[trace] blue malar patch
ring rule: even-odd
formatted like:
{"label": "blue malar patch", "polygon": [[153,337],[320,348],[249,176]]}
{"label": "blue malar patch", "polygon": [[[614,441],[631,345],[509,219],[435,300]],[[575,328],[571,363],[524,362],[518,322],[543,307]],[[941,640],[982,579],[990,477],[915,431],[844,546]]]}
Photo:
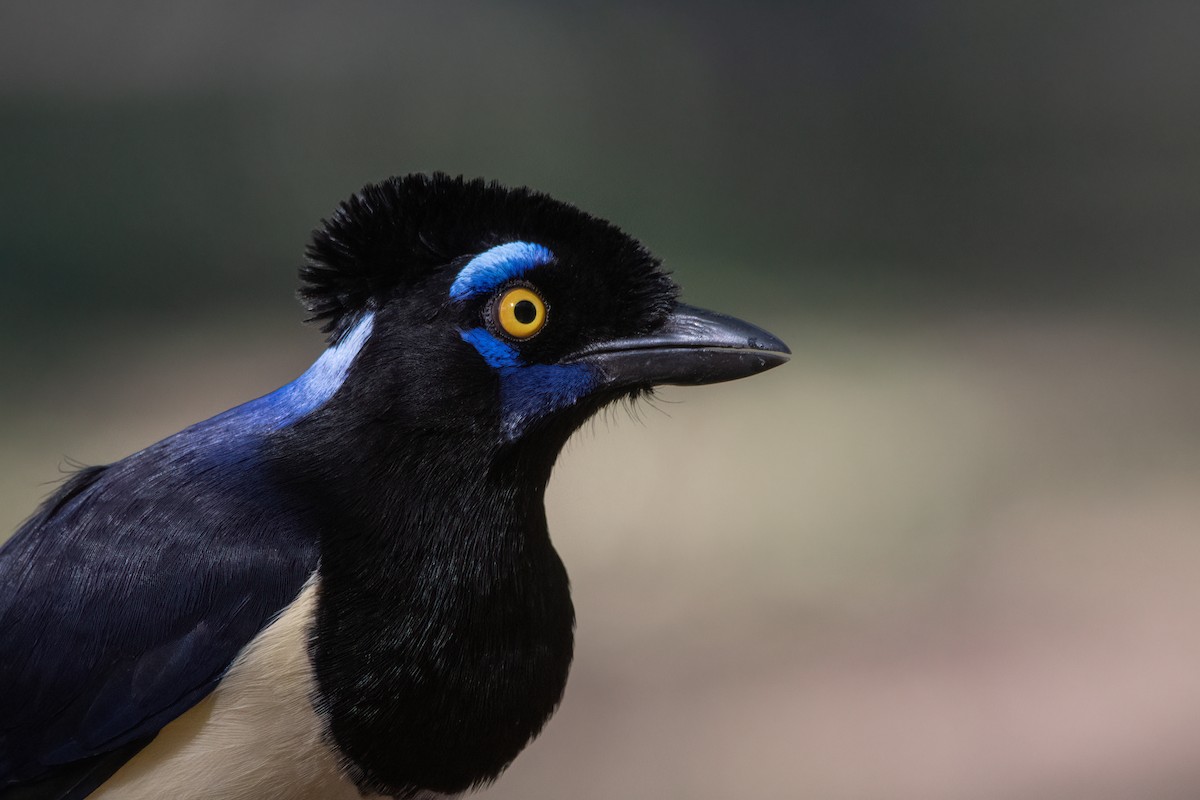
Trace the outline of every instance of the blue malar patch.
{"label": "blue malar patch", "polygon": [[472,345],[485,361],[499,373],[502,429],[509,440],[517,439],[533,421],[555,411],[573,404],[597,387],[598,377],[590,368],[581,364],[529,364],[524,362],[515,348],[497,338],[483,328],[474,328],[461,333],[462,339]]}

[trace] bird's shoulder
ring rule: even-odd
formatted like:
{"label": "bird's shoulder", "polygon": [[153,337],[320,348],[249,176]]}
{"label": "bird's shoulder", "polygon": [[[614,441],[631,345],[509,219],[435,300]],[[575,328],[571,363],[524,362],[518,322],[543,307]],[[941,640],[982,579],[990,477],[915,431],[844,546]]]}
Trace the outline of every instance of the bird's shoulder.
{"label": "bird's shoulder", "polygon": [[[69,776],[90,764],[106,762],[100,781],[170,721],[209,693],[246,644],[295,598],[317,565],[317,538],[264,468],[252,443],[234,441],[209,427],[182,432],[114,464],[81,469],[47,500],[0,551],[0,787],[63,776],[65,790],[81,779]],[[73,796],[45,791],[35,796]]]}

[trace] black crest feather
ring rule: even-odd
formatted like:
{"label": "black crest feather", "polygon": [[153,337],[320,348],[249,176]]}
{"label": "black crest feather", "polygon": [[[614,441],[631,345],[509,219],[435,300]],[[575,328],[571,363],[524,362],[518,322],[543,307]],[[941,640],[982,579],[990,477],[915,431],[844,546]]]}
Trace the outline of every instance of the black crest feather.
{"label": "black crest feather", "polygon": [[507,241],[530,238],[554,250],[561,243],[607,264],[622,264],[634,278],[643,276],[659,288],[664,277],[659,262],[642,245],[610,223],[527,187],[507,188],[498,183],[434,173],[395,177],[367,186],[339,205],[313,234],[302,269],[299,296],[309,314],[333,340],[340,336],[359,312],[402,283],[412,282],[460,257],[471,255]]}

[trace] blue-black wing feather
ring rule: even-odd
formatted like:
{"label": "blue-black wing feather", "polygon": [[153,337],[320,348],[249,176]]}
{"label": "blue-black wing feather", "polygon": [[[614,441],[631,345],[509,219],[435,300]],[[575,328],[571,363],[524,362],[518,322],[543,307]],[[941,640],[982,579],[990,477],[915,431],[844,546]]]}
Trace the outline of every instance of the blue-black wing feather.
{"label": "blue-black wing feather", "polygon": [[262,441],[234,411],[182,432],[109,467],[92,467],[76,475],[28,521],[0,553],[0,785],[28,784],[125,749],[132,756],[137,747],[211,691],[240,650],[294,598],[317,566],[317,541],[296,500],[274,481],[262,454]]}

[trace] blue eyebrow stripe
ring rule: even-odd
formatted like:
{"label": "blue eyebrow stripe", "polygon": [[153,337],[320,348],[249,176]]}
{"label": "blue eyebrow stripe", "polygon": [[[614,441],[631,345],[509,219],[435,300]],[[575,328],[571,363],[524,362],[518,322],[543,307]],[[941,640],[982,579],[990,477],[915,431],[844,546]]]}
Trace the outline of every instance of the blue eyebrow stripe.
{"label": "blue eyebrow stripe", "polygon": [[519,277],[532,268],[552,262],[554,255],[549,249],[539,244],[517,241],[496,246],[476,256],[460,271],[450,289],[451,300],[461,300],[471,296],[489,292],[508,281]]}

